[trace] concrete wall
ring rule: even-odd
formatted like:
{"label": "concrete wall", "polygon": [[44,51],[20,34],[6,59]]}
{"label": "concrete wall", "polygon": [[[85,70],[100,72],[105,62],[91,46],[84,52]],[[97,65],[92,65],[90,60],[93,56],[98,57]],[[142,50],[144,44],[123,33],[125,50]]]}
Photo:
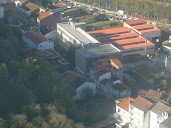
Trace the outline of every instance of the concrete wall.
{"label": "concrete wall", "polygon": [[171,73],[171,57],[166,57],[165,64],[166,70]]}
{"label": "concrete wall", "polygon": [[57,34],[56,30],[52,30],[52,31],[48,33],[45,35],[44,35],[47,40],[53,40],[53,41],[57,39]]}
{"label": "concrete wall", "polygon": [[75,65],[78,70],[82,73],[85,73],[87,68],[86,67],[86,62],[87,64],[86,60],[87,62],[86,57],[85,59],[82,55],[81,56],[77,50],[76,49],[75,56]]}
{"label": "concrete wall", "polygon": [[110,79],[111,77],[111,72],[106,72],[106,73],[100,76],[99,76],[98,80],[101,81],[105,79]]}
{"label": "concrete wall", "polygon": [[4,18],[4,8],[2,7],[0,7],[0,19],[3,18]]}

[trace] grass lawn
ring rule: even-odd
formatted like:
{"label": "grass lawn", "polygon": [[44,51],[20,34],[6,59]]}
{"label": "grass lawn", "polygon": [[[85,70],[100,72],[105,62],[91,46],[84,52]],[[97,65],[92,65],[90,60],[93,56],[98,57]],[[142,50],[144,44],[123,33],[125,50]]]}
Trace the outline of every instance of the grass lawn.
{"label": "grass lawn", "polygon": [[121,27],[123,25],[121,23],[107,20],[103,21],[100,21],[92,23],[86,25],[86,31],[90,31],[97,30],[105,29],[117,27]]}

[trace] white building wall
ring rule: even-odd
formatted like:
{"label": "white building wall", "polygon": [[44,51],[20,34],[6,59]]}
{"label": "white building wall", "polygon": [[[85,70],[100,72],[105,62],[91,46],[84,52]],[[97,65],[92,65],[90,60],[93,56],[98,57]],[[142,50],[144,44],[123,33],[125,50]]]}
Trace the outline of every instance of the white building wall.
{"label": "white building wall", "polygon": [[54,50],[54,42],[52,41],[43,41],[42,43],[38,44],[38,48],[37,46],[38,49],[47,50],[47,49]]}
{"label": "white building wall", "polygon": [[100,76],[99,77],[99,81],[101,81],[105,79],[110,79],[111,77],[111,72],[108,72]]}
{"label": "white building wall", "polygon": [[4,8],[2,7],[0,7],[0,19],[3,19],[4,17]]}
{"label": "white building wall", "polygon": [[150,118],[149,122],[150,124],[150,128],[159,128],[159,125],[157,119],[157,114],[152,112],[151,110],[150,113]]}

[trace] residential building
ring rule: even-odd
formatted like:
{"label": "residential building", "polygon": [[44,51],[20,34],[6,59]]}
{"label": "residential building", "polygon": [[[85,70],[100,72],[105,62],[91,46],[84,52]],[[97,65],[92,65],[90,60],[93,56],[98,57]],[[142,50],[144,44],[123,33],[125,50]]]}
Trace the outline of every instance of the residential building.
{"label": "residential building", "polygon": [[4,17],[4,7],[0,5],[0,19],[3,19]]}
{"label": "residential building", "polygon": [[53,50],[54,48],[54,42],[52,41],[47,40],[43,35],[38,32],[24,32],[22,37],[24,42],[25,42],[28,47],[32,48],[36,48],[42,50],[48,50],[46,49]]}
{"label": "residential building", "polygon": [[169,111],[171,111],[171,107],[168,106],[160,102],[158,102],[150,109],[149,113],[150,111],[150,120],[149,125],[150,123],[150,128],[159,128],[159,124],[161,123],[168,118],[169,114]]}
{"label": "residential building", "polygon": [[134,99],[134,101],[130,103],[130,113],[131,117],[129,125],[130,128],[148,128],[149,126],[149,109],[151,109],[153,105],[153,103],[140,96],[138,96],[138,97]]}
{"label": "residential building", "polygon": [[148,22],[142,19],[138,19],[136,20],[132,20],[124,22],[124,27],[127,27],[134,31],[140,35],[144,37],[148,40],[154,43],[159,43],[161,36],[161,30],[159,28],[152,24],[148,23],[146,23]]}
{"label": "residential building", "polygon": [[95,95],[96,93],[96,83],[90,82],[86,82],[84,83],[78,87],[76,89],[76,93],[73,97],[74,100],[80,100],[85,98],[85,94],[88,93],[90,93],[85,91],[91,91],[89,92],[93,94],[91,95]]}
{"label": "residential building", "polygon": [[161,123],[160,122],[159,128],[170,128],[171,126],[171,118],[170,117],[164,121]]}
{"label": "residential building", "polygon": [[114,101],[116,102],[116,103],[115,107],[116,106],[115,110],[116,112],[114,114],[115,120],[116,118],[116,124],[115,122],[116,128],[122,128],[127,125],[129,124],[130,120],[130,115],[131,117],[129,110],[130,102],[133,102],[134,99],[130,97],[129,97],[122,99]]}
{"label": "residential building", "polygon": [[28,16],[38,17],[37,16],[39,12],[45,12],[46,9],[42,8],[44,7],[41,7],[38,5],[34,3],[26,1],[20,2],[21,1],[17,1],[15,2],[16,6],[19,10],[20,11],[24,14]]}
{"label": "residential building", "polygon": [[53,4],[47,7],[50,9],[51,10],[53,11],[51,12],[59,12],[67,10],[68,8],[66,3],[62,1],[55,3],[53,1]]}
{"label": "residential building", "polygon": [[158,102],[160,99],[162,95],[162,92],[161,91],[157,91],[153,90],[150,89],[146,94],[145,97],[150,100],[152,100]]}
{"label": "residential building", "polygon": [[83,47],[81,48],[87,47],[101,43],[94,38],[88,34],[78,26],[77,25],[76,23],[70,22],[64,22],[62,23],[57,23],[57,30],[58,36],[61,41],[59,41],[61,45],[62,46],[67,49],[68,49],[72,46],[77,47]]}
{"label": "residential building", "polygon": [[167,56],[169,57],[166,57],[165,64],[166,70],[171,73],[171,56]]}
{"label": "residential building", "polygon": [[56,12],[57,13],[55,13],[50,10],[49,10],[45,12],[40,12],[38,17],[37,18],[37,22],[38,28],[46,27],[50,28],[54,28],[55,29],[56,28],[56,24],[60,22],[60,14]]}
{"label": "residential building", "polygon": [[55,41],[57,38],[57,33],[55,29],[52,29],[46,33],[44,33],[44,35],[47,40],[51,40]]}
{"label": "residential building", "polygon": [[94,63],[101,59],[110,58],[118,58],[121,62],[121,55],[120,50],[113,46],[114,45],[109,44],[105,44],[103,45],[93,46],[88,48],[78,49],[76,50],[75,55],[75,61],[76,67],[80,72],[85,73],[90,73],[90,69],[92,68]]}
{"label": "residential building", "polygon": [[105,43],[110,43],[116,47],[120,50],[121,50],[123,56],[133,55],[138,54],[147,53],[151,52],[155,50],[155,45],[151,42],[145,38],[141,35],[140,35],[127,27],[123,27],[119,28],[114,28],[101,30],[91,31],[87,33],[89,34],[95,38],[102,43],[107,44]]}

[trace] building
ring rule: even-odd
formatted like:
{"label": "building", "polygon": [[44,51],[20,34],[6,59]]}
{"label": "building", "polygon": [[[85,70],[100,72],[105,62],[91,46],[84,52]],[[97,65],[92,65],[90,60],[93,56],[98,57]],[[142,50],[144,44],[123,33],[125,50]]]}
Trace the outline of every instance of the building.
{"label": "building", "polygon": [[171,73],[171,57],[169,55],[167,58],[166,56],[165,64],[166,70]]}
{"label": "building", "polygon": [[161,123],[160,122],[159,128],[170,128],[171,126],[171,118],[169,118],[167,119]]}
{"label": "building", "polygon": [[50,9],[51,10],[53,11],[51,12],[59,12],[67,10],[68,8],[66,3],[62,1],[55,3],[53,1],[53,4],[47,7]]}
{"label": "building", "polygon": [[124,27],[127,27],[134,31],[140,35],[144,37],[148,40],[154,43],[158,43],[160,41],[161,35],[161,30],[152,24],[148,23],[146,23],[148,22],[142,19],[138,19],[136,20],[132,20],[124,22]]}
{"label": "building", "polygon": [[150,109],[149,113],[150,111],[150,123],[149,121],[150,125],[150,128],[159,128],[159,124],[163,122],[164,120],[168,119],[169,115],[169,111],[171,111],[171,108],[168,106],[160,102],[158,102]]}
{"label": "building", "polygon": [[0,19],[3,19],[4,17],[4,7],[0,5]]}
{"label": "building", "polygon": [[162,95],[162,92],[161,91],[157,91],[153,90],[150,89],[146,94],[146,96],[145,94],[146,99],[152,100],[157,102],[158,101],[159,101]]}
{"label": "building", "polygon": [[48,50],[46,49],[50,50],[53,50],[54,48],[54,42],[52,41],[47,40],[43,35],[37,32],[24,32],[22,38],[23,40],[29,48],[36,48],[42,50]]}
{"label": "building", "polygon": [[50,10],[49,10],[45,12],[40,12],[38,17],[37,18],[37,22],[38,28],[46,27],[51,28],[56,28],[56,24],[60,22],[60,18],[61,18],[59,13],[55,12],[57,13],[55,13]]}
{"label": "building", "polygon": [[20,2],[21,1],[17,1],[15,2],[16,6],[19,10],[20,11],[24,14],[28,16],[38,17],[37,16],[40,11],[41,12],[45,12],[45,9],[42,7],[41,7],[38,5],[34,3],[26,1]]}
{"label": "building", "polygon": [[68,49],[72,46],[77,47],[87,47],[94,45],[101,43],[94,38],[88,34],[78,26],[77,25],[76,23],[70,22],[65,22],[63,23],[57,23],[57,30],[58,36],[61,41],[61,43],[60,43],[64,48]]}
{"label": "building", "polygon": [[93,46],[88,48],[78,49],[76,50],[75,55],[75,61],[76,67],[80,72],[84,73],[88,73],[90,72],[90,68],[92,68],[94,63],[101,59],[108,58],[117,58],[117,59],[121,60],[121,55],[120,50],[113,46],[114,45],[109,44],[105,44],[103,45]]}
{"label": "building", "polygon": [[116,47],[120,50],[121,50],[123,56],[125,56],[139,54],[151,52],[155,50],[155,45],[151,42],[145,38],[141,35],[135,32],[127,27],[122,27],[120,28],[116,28],[108,29],[93,31],[88,32],[88,34],[89,34],[95,38],[99,41],[104,44],[109,43],[110,43]]}
{"label": "building", "polygon": [[57,33],[55,29],[51,29],[51,30],[46,32],[45,34],[44,32],[44,35],[47,40],[51,40],[55,41],[57,38]]}
{"label": "building", "polygon": [[61,13],[63,17],[68,17],[66,16],[72,17],[81,16],[81,8],[72,8],[67,10],[66,10]]}
{"label": "building", "polygon": [[116,118],[116,124],[115,122],[116,128],[123,128],[124,126],[128,126],[130,121],[130,117],[131,117],[129,110],[130,103],[133,102],[134,99],[130,97],[129,97],[119,100],[114,101],[116,102],[116,106],[115,110],[116,112],[114,114],[115,120]]}
{"label": "building", "polygon": [[138,96],[138,97],[134,99],[134,101],[130,103],[130,113],[131,117],[129,125],[130,128],[148,128],[149,126],[149,111],[148,113],[149,109],[151,109],[153,107],[153,103],[140,96]]}
{"label": "building", "polygon": [[[91,92],[93,96],[94,95],[96,94],[96,83],[90,82],[86,82],[84,83],[78,87],[76,89],[76,93],[73,97],[74,100],[80,100],[85,98],[85,94],[89,92],[85,92],[87,91],[91,91],[90,94]],[[90,90],[87,90],[88,89]]]}

